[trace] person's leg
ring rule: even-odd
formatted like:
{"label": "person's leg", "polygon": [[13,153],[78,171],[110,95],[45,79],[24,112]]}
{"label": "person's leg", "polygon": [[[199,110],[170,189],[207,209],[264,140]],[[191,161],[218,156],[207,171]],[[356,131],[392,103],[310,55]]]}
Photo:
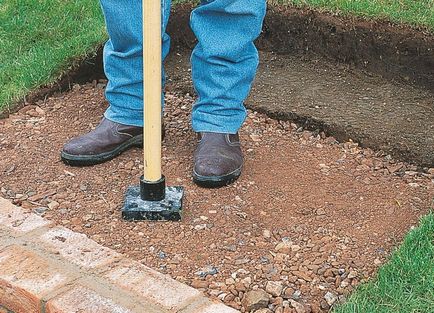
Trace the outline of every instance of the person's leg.
{"label": "person's leg", "polygon": [[193,11],[191,17],[191,27],[199,42],[192,53],[192,74],[194,85],[199,97],[193,109],[192,116],[193,129],[197,132],[211,132],[235,134],[241,126],[246,116],[244,101],[250,90],[258,65],[258,53],[253,41],[260,35],[266,8],[265,0],[203,0],[200,6]]}
{"label": "person's leg", "polygon": [[193,108],[192,117],[193,130],[200,133],[200,141],[195,153],[193,173],[193,179],[197,184],[207,187],[217,187],[231,183],[240,176],[243,164],[243,157],[237,132],[247,116],[244,101],[248,95],[257,70],[258,62],[258,52],[253,41],[259,36],[266,10],[265,0],[203,0],[200,6],[193,11],[191,17],[191,26],[198,40],[192,55],[192,76],[198,98]]}
{"label": "person's leg", "polygon": [[[143,126],[143,62],[142,49],[143,45],[142,40],[142,0],[133,0],[125,2],[120,2],[116,0],[101,0],[101,4],[103,9],[106,22],[109,39],[104,48],[104,69],[109,82],[106,89],[106,98],[110,105],[105,113],[105,117],[110,120],[121,124],[137,126]],[[163,61],[169,52],[170,46],[170,39],[166,32],[165,32],[170,13],[170,4],[171,0],[162,0],[162,5]]]}
{"label": "person's leg", "polygon": [[[135,146],[142,146],[143,140],[143,82],[142,41],[142,0],[134,0],[121,2],[113,0],[100,0],[104,14],[109,37],[104,49],[104,66],[106,75],[109,81],[106,91],[106,97],[110,105],[105,113],[105,117],[95,129],[84,135],[72,139],[62,148],[61,157],[64,162],[71,165],[92,165],[110,160],[124,151]],[[170,0],[162,0],[163,60],[169,51],[170,40],[165,31],[170,11]]]}

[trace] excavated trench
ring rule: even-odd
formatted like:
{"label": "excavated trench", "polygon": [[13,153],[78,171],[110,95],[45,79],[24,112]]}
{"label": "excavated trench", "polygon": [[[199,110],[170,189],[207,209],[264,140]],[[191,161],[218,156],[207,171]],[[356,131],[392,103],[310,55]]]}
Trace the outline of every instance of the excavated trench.
{"label": "excavated trench", "polygon": [[[261,54],[261,62],[252,93],[246,103],[248,107],[277,119],[294,121],[311,130],[321,130],[341,141],[351,139],[358,142],[363,146],[383,151],[398,159],[410,162],[422,167],[434,167],[434,35],[423,29],[415,29],[379,21],[370,21],[292,8],[274,8],[269,8],[261,37],[256,41]],[[174,88],[192,92],[189,70],[189,51],[194,45],[194,37],[188,27],[188,8],[181,8],[175,13],[169,30],[176,44],[175,50],[167,62],[168,71]]]}
{"label": "excavated trench", "polygon": [[[363,146],[383,151],[397,159],[415,164],[421,169],[434,167],[434,35],[428,31],[381,21],[369,21],[351,17],[342,17],[303,9],[270,7],[257,45],[261,53],[261,63],[251,96],[246,103],[248,107],[277,119],[294,121],[306,129],[323,131],[341,141],[351,139],[358,142]],[[165,64],[169,75],[167,89],[193,94],[189,60],[190,52],[196,42],[189,26],[190,5],[179,5],[172,14],[168,30],[172,38],[172,52]],[[66,90],[76,82],[81,83],[103,77],[101,48],[95,59],[84,61],[80,67],[66,76],[54,86],[43,88],[28,97],[28,103],[57,92]]]}

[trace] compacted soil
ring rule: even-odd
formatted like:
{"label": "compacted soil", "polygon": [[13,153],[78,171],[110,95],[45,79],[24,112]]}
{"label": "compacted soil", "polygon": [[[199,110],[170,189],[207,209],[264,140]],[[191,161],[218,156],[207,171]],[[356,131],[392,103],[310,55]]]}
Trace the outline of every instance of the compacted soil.
{"label": "compacted soil", "polygon": [[[247,104],[251,109],[264,112],[269,116],[294,121],[312,129],[320,129],[342,141],[352,138],[365,147],[385,151],[396,158],[427,167],[434,167],[434,35],[432,31],[395,24],[382,20],[373,20],[352,16],[345,16],[289,6],[273,6],[269,5],[261,35],[256,43],[261,52],[261,61],[254,89]],[[192,87],[184,82],[189,75],[184,75],[189,69],[189,51],[195,44],[195,38],[189,27],[191,5],[176,6],[168,27],[176,52],[169,57],[167,69],[175,83],[183,88]]]}
{"label": "compacted soil", "polygon": [[[289,122],[278,121],[250,111],[241,133],[246,160],[243,176],[233,186],[210,190],[197,187],[191,181],[192,159],[196,138],[190,127],[189,114],[194,99],[188,94],[168,92],[165,121],[167,131],[163,151],[163,167],[169,185],[183,185],[186,189],[183,221],[179,222],[126,222],[121,219],[120,209],[127,186],[138,183],[142,168],[142,150],[133,149],[114,160],[94,167],[75,168],[64,165],[60,160],[59,151],[69,138],[84,133],[97,125],[107,104],[103,98],[104,80],[82,85],[75,85],[72,90],[25,107],[0,122],[0,195],[61,225],[86,234],[101,244],[114,249],[175,278],[191,285],[243,312],[266,308],[259,312],[324,312],[341,300],[359,283],[372,276],[405,234],[432,205],[434,169],[417,173],[416,167],[394,161],[390,156],[359,148],[355,142],[339,143],[321,133],[313,133]],[[264,290],[271,297],[269,301],[260,290]]]}
{"label": "compacted soil", "polygon": [[[283,55],[261,51],[260,56],[261,61],[253,89],[246,103],[249,108],[264,113],[273,118],[294,121],[310,129],[320,129],[332,135],[340,141],[347,141],[350,137],[362,146],[385,151],[396,158],[414,163],[424,167],[434,167],[434,93],[402,82],[388,80],[383,77],[328,60],[321,56],[309,57],[298,54]],[[191,52],[187,50],[179,50],[168,58],[166,68],[172,79],[171,88],[177,91],[194,93],[190,77],[190,64],[189,59]]]}

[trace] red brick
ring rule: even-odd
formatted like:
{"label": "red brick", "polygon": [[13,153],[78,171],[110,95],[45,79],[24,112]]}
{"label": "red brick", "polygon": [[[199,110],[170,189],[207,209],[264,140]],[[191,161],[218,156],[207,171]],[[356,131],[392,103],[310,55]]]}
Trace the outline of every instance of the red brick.
{"label": "red brick", "polygon": [[49,301],[46,305],[45,313],[69,313],[73,312],[88,313],[131,313],[131,311],[98,294],[99,293],[82,286],[76,286],[64,294],[63,294]]}
{"label": "red brick", "polygon": [[40,227],[46,226],[51,223],[36,214],[30,213],[26,213],[20,208],[14,205],[9,201],[0,197],[0,225],[5,226],[10,229],[16,232],[20,233],[24,233],[29,232]]}
{"label": "red brick", "polygon": [[188,286],[174,280],[168,276],[157,272],[136,262],[126,260],[118,264],[110,266],[113,267],[103,275],[107,278],[127,291],[134,292],[146,301],[150,301],[172,312],[182,308],[189,304],[196,297],[201,296],[200,292]]}
{"label": "red brick", "polygon": [[0,305],[1,305],[16,313],[31,313],[40,311],[40,302],[43,296],[51,291],[56,289],[67,282],[67,276],[61,273],[48,261],[31,252],[21,247],[13,246],[0,253]]}
{"label": "red brick", "polygon": [[77,233],[62,227],[56,227],[41,235],[40,240],[44,243],[48,245],[53,252],[58,253],[68,261],[84,268],[89,269],[94,268],[108,264],[121,257],[121,255],[108,248],[102,246],[90,239],[85,235]]}

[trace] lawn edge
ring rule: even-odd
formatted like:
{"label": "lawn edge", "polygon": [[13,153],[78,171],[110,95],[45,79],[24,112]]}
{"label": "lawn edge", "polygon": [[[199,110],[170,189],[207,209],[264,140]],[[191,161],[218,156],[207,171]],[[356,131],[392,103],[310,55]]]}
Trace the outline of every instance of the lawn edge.
{"label": "lawn edge", "polygon": [[[385,276],[387,277],[388,273],[397,268],[402,255],[406,253],[406,250],[411,250],[418,242],[421,238],[425,236],[424,229],[428,227],[428,235],[432,237],[431,250],[426,252],[430,254],[434,254],[434,212],[432,208],[426,215],[420,217],[418,225],[410,230],[405,236],[400,245],[395,248],[390,254],[387,262],[379,268],[375,276],[371,278],[366,282],[361,284],[353,291],[348,299],[343,303],[338,305],[332,309],[331,313],[346,313],[350,312],[353,313],[364,312],[366,311],[358,311],[363,308],[358,307],[357,302],[361,299],[367,300],[369,294],[374,292],[378,293],[379,289],[383,288],[377,284]],[[388,304],[387,299],[384,305]]]}
{"label": "lawn edge", "polygon": [[336,10],[331,9],[323,6],[308,5],[307,3],[303,4],[289,3],[285,4],[279,3],[275,0],[269,1],[269,5],[275,6],[286,7],[294,7],[305,11],[310,10],[329,15],[336,16],[343,18],[355,18],[359,20],[363,20],[369,22],[377,22],[383,24],[388,24],[398,28],[404,27],[405,28],[410,28],[416,31],[425,33],[430,34],[434,34],[434,25],[432,26],[421,24],[419,24],[404,20],[399,21],[385,16],[372,16],[365,13],[361,14],[358,14],[354,12],[346,11],[340,9]]}
{"label": "lawn edge", "polygon": [[70,58],[70,61],[65,61],[64,65],[60,63],[58,72],[52,74],[53,80],[51,83],[45,84],[41,84],[33,89],[26,95],[20,99],[4,106],[0,111],[0,119],[3,119],[16,112],[27,105],[33,104],[39,101],[58,93],[64,92],[72,89],[73,85],[77,83],[84,83],[97,77],[100,77],[103,71],[102,60],[102,55],[103,43],[94,45],[86,54],[79,56],[74,56]]}

